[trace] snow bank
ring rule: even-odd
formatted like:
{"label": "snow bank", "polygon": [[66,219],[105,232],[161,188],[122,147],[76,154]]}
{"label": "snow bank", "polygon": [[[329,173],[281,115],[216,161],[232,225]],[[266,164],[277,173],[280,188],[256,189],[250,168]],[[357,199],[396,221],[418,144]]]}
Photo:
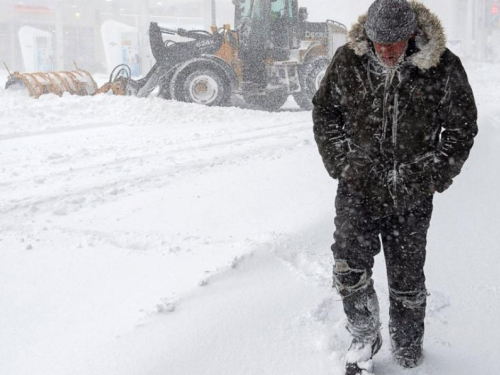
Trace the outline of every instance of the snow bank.
{"label": "snow bank", "polygon": [[[331,289],[331,254],[329,248],[333,230],[335,183],[327,177],[313,142],[310,113],[284,111],[273,114],[238,108],[209,108],[157,99],[118,98],[106,95],[96,97],[46,96],[37,101],[0,90],[0,300],[0,374],[86,374],[341,374],[343,356],[349,343],[339,297]],[[446,194],[437,195],[429,239],[426,271],[430,293],[427,321],[425,362],[421,367],[404,373],[426,375],[496,374],[499,331],[497,317],[500,306],[498,272],[498,211],[500,120],[497,68],[478,64],[468,69],[480,109],[480,134],[465,170]],[[387,329],[383,329],[384,345],[374,361],[375,373],[390,375],[402,372],[391,360]],[[382,320],[387,325],[388,299],[383,259],[378,256],[374,275],[381,302]]]}

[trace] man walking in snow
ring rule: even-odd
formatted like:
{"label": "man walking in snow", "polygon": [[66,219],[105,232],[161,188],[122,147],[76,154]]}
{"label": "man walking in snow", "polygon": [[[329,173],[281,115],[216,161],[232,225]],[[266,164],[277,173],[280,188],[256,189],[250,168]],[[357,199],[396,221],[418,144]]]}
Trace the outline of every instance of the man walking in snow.
{"label": "man walking in snow", "polygon": [[374,256],[380,252],[382,243],[385,257],[390,293],[389,330],[394,358],[403,367],[416,367],[422,360],[425,309],[427,293],[423,268],[426,254],[426,238],[433,207],[433,193],[445,191],[459,173],[468,156],[477,132],[477,112],[472,91],[460,59],[446,48],[446,39],[439,19],[419,2],[402,0],[377,0],[351,29],[348,44],[338,49],[315,98],[313,116],[315,137],[325,166],[331,177],[339,180],[336,202],[335,234],[332,248],[334,259],[334,285],[342,297],[349,330],[353,337],[346,359],[346,374],[352,375],[372,372],[371,358],[381,347],[379,306],[372,279]]}

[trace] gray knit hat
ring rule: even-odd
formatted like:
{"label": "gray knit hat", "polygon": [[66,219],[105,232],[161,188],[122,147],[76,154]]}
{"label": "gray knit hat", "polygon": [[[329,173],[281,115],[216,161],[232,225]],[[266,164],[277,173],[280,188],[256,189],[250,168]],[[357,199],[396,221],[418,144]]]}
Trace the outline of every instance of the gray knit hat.
{"label": "gray knit hat", "polygon": [[368,36],[373,42],[384,44],[390,44],[409,39],[411,35],[417,28],[416,16],[411,6],[407,0],[377,0],[369,7],[365,29]]}

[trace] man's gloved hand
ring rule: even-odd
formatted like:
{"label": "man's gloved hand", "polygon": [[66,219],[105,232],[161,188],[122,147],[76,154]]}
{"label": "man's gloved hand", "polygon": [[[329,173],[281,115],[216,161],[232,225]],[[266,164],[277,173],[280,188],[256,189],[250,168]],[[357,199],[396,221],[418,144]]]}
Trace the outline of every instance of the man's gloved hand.
{"label": "man's gloved hand", "polygon": [[441,193],[448,189],[452,185],[453,181],[449,176],[449,162],[440,157],[436,154],[434,161],[435,161],[433,168],[432,178],[435,191]]}
{"label": "man's gloved hand", "polygon": [[439,181],[436,174],[437,161],[435,159],[434,153],[427,153],[427,154],[416,157],[408,163],[402,163],[394,167],[389,169],[387,176],[387,186],[392,197],[400,206],[408,206],[436,193],[439,189]]}
{"label": "man's gloved hand", "polygon": [[371,167],[371,159],[367,156],[355,151],[350,151],[346,156],[346,164],[343,168],[340,177],[346,184],[349,190],[353,192],[358,192],[362,191],[366,184],[368,180],[368,173]]}
{"label": "man's gloved hand", "polygon": [[343,169],[340,175],[340,179],[341,179],[345,182],[347,186],[350,191],[361,191],[363,187],[363,183],[359,173],[349,162]]}
{"label": "man's gloved hand", "polygon": [[[439,160],[436,158],[434,153],[429,153],[417,158],[411,163],[403,163],[398,166],[398,171],[399,185],[406,189],[401,194],[420,194],[422,195],[433,194],[438,190],[437,185],[437,175],[436,168],[437,170]],[[418,188],[419,192],[411,191],[411,185]]]}

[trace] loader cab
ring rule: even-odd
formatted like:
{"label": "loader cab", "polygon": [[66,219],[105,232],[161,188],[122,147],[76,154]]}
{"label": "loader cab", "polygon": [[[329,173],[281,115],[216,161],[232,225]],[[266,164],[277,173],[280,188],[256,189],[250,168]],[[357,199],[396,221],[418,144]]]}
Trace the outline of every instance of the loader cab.
{"label": "loader cab", "polygon": [[244,50],[255,49],[259,50],[262,49],[266,51],[266,56],[278,61],[287,60],[290,55],[290,50],[299,46],[299,20],[297,0],[232,0],[235,7],[235,28],[240,32],[240,49]]}
{"label": "loader cab", "polygon": [[297,4],[297,0],[271,0],[270,7],[270,18],[271,40],[274,45],[274,59],[280,61],[289,59],[291,49],[298,48],[299,44],[300,44],[298,36],[299,28],[299,21]]}

